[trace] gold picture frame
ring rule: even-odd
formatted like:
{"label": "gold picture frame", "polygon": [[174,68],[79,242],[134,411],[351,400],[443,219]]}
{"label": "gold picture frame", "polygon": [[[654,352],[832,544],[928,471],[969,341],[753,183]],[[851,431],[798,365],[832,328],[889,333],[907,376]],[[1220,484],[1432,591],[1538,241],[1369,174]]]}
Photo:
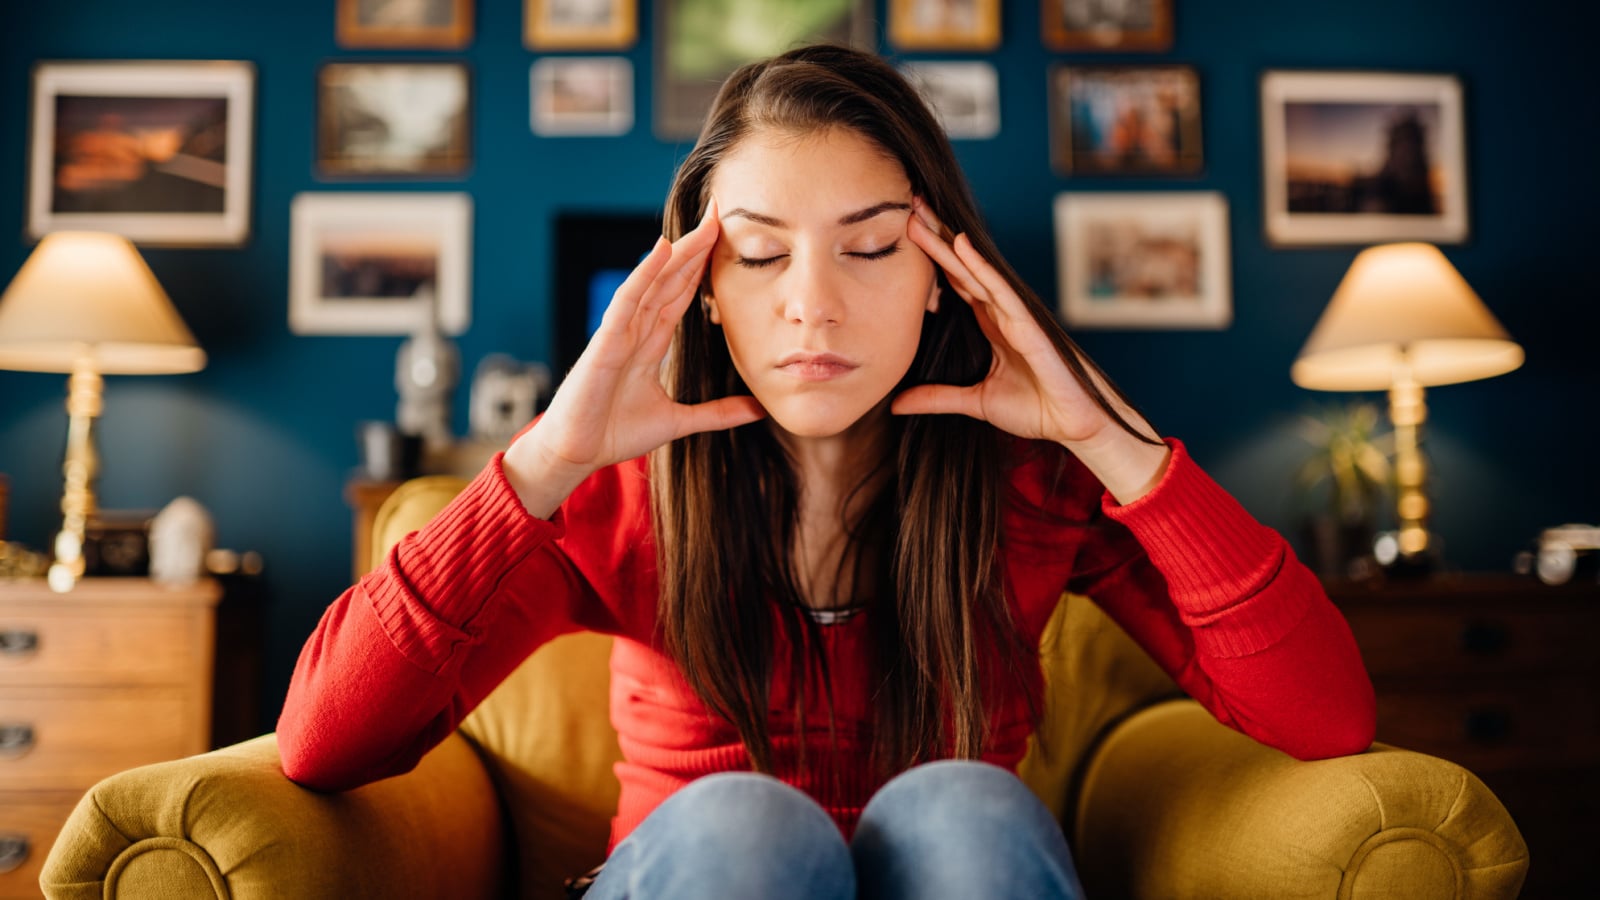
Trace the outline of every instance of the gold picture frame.
{"label": "gold picture frame", "polygon": [[524,44],[528,50],[616,50],[630,48],[637,41],[638,30],[637,0],[524,0]]}
{"label": "gold picture frame", "polygon": [[438,49],[461,49],[469,44],[473,36],[474,9],[473,0],[422,0],[418,3],[400,4],[370,0],[338,0],[337,11],[336,42],[343,48]]}
{"label": "gold picture frame", "polygon": [[1173,0],[1133,0],[1113,5],[1104,5],[1087,0],[1041,0],[1042,38],[1047,48],[1057,51],[1138,51],[1163,52],[1171,49],[1173,41]]}
{"label": "gold picture frame", "polygon": [[907,50],[941,50],[986,51],[996,49],[1001,42],[1000,0],[961,0],[955,3],[944,0],[891,0],[888,10],[888,38],[897,48]]}

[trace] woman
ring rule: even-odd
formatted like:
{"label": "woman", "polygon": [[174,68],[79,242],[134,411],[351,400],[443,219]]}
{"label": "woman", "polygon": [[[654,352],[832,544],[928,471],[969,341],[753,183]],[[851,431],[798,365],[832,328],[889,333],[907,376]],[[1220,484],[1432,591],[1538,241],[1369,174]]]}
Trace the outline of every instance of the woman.
{"label": "woman", "polygon": [[947,140],[911,87],[882,60],[846,48],[811,47],[742,68],[728,79],[670,191],[664,237],[617,291],[599,329],[545,412],[441,514],[331,608],[302,655],[278,731],[287,775],[316,789],[342,789],[409,769],[538,645],[566,631],[614,633],[611,712],[624,758],[609,857],[588,897],[1076,897],[1082,894],[1059,826],[1013,774],[1040,713],[1039,636],[1064,588],[1090,595],[1222,722],[1304,759],[1361,751],[1373,736],[1372,693],[1348,628],[1280,536],[1255,522],[1170,439],[1163,441],[1073,344],[986,237]]}

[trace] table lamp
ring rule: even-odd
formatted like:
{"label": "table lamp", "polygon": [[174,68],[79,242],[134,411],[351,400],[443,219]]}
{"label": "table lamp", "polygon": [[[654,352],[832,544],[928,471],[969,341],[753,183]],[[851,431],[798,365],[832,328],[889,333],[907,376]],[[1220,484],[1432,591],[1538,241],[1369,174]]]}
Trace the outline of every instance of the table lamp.
{"label": "table lamp", "polygon": [[1357,255],[1292,366],[1291,379],[1302,388],[1327,391],[1389,391],[1389,414],[1395,431],[1398,563],[1408,570],[1427,570],[1431,539],[1427,526],[1429,503],[1424,489],[1426,468],[1419,446],[1419,433],[1426,416],[1423,388],[1486,378],[1509,372],[1521,366],[1525,355],[1437,247],[1423,243],[1400,243],[1371,247]]}
{"label": "table lamp", "polygon": [[146,263],[128,239],[108,233],[60,232],[44,236],[0,298],[0,369],[69,373],[67,407],[69,421],[64,471],[63,524],[54,544],[54,561],[47,576],[52,590],[67,592],[84,573],[84,532],[95,510],[94,483],[99,464],[91,434],[92,422],[102,409],[102,374],[173,374],[197,371],[205,366],[205,356]]}

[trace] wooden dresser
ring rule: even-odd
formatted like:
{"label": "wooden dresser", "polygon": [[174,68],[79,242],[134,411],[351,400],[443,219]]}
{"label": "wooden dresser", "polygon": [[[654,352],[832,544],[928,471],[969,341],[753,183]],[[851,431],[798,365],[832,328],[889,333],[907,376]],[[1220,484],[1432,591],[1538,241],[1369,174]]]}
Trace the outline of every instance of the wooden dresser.
{"label": "wooden dresser", "polygon": [[1377,691],[1378,740],[1455,761],[1477,774],[1506,805],[1530,847],[1530,871],[1522,896],[1526,900],[1590,895],[1593,824],[1600,816],[1600,587],[1593,583],[1550,588],[1531,578],[1508,575],[1456,575],[1384,584],[1329,583],[1328,590],[1351,624]]}
{"label": "wooden dresser", "polygon": [[143,578],[90,578],[65,595],[52,594],[42,581],[0,581],[0,898],[39,897],[38,871],[64,820],[85,791],[102,778],[128,768],[206,751],[210,745],[215,606],[221,593],[215,581],[205,581],[188,588],[162,588]]}

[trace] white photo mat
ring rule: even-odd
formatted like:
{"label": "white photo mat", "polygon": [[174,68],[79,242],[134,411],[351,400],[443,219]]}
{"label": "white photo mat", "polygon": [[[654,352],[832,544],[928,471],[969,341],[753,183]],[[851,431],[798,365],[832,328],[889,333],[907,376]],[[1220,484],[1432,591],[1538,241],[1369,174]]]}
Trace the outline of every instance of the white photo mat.
{"label": "white photo mat", "polygon": [[542,57],[530,66],[531,129],[534,133],[543,136],[612,136],[625,134],[632,129],[634,121],[633,70],[631,61],[624,57]]}

